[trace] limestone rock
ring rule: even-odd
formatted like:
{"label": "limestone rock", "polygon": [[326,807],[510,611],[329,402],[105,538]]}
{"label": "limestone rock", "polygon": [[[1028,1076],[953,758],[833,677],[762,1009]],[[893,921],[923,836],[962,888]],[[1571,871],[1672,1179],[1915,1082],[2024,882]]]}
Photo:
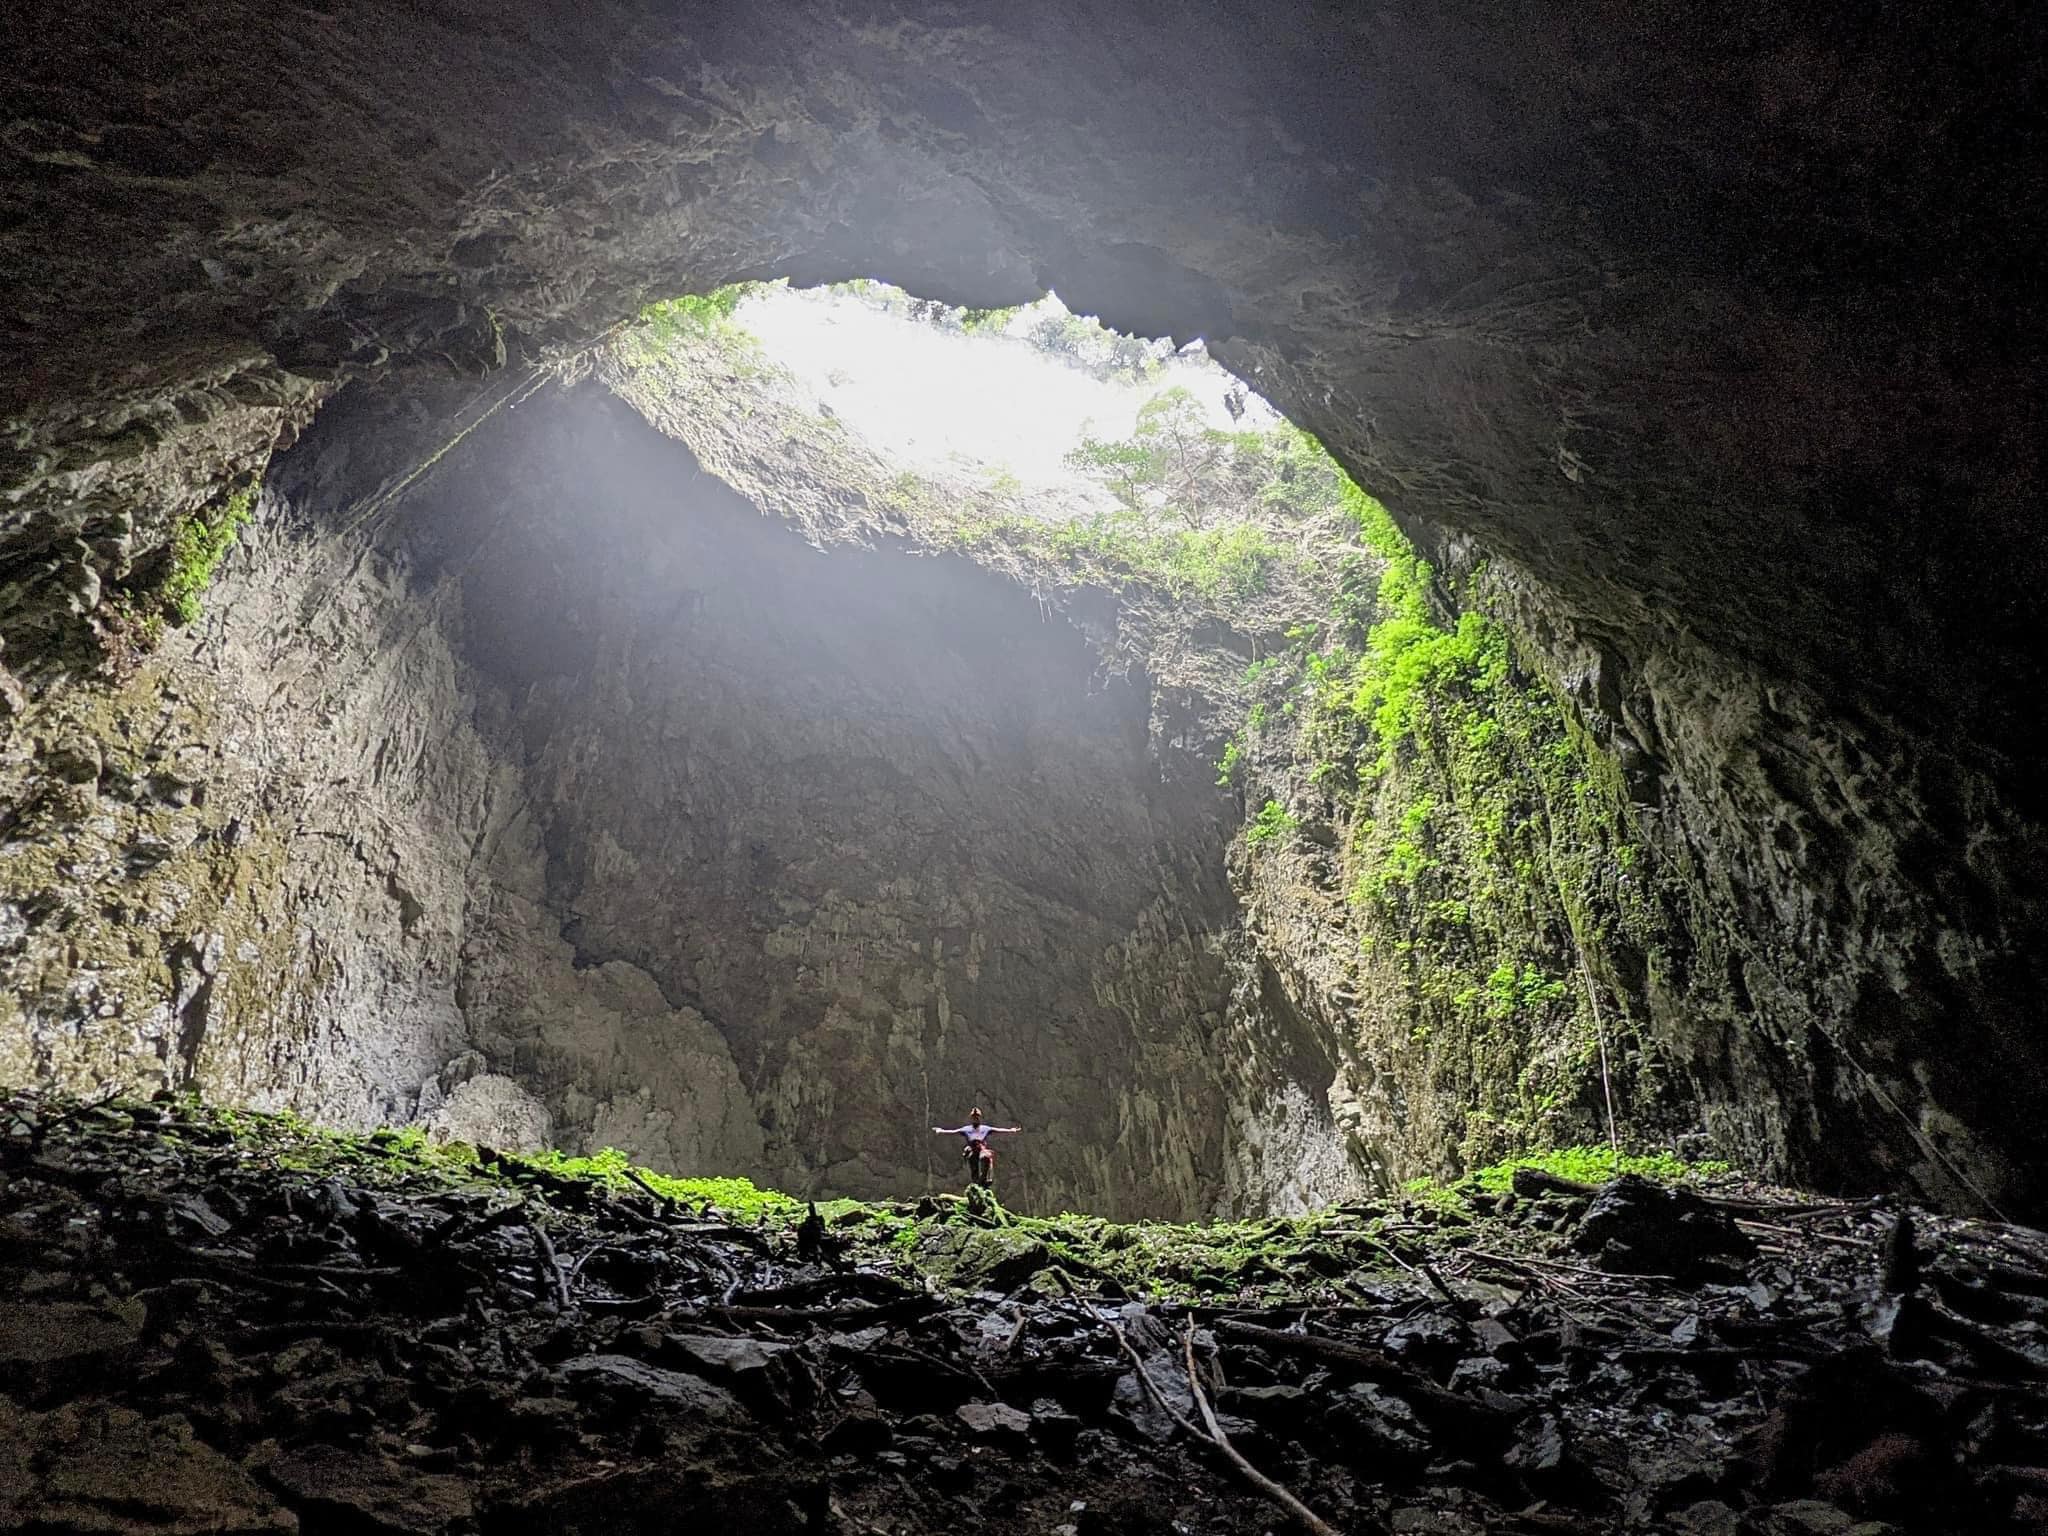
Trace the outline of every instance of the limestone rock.
{"label": "limestone rock", "polygon": [[488,1072],[458,1084],[427,1120],[428,1128],[441,1137],[516,1152],[543,1150],[554,1145],[552,1120],[545,1106],[510,1078]]}

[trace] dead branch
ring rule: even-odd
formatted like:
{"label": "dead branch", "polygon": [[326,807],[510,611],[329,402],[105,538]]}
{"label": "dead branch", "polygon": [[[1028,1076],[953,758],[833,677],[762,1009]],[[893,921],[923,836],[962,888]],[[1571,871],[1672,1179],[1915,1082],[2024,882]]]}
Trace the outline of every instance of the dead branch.
{"label": "dead branch", "polygon": [[529,1216],[524,1224],[534,1240],[537,1253],[544,1264],[546,1273],[552,1280],[552,1287],[561,1309],[567,1311],[574,1309],[568,1279],[551,1241],[543,1229]]}
{"label": "dead branch", "polygon": [[[1257,1471],[1224,1439],[1214,1437],[1198,1428],[1168,1403],[1118,1323],[1111,1321],[1110,1328],[1120,1348],[1132,1365],[1142,1389],[1151,1402],[1194,1441],[1222,1452],[1237,1470],[1265,1495],[1287,1509],[1319,1536],[1337,1536],[1336,1531],[1286,1490]],[[1206,1420],[1213,1425],[1215,1421],[1205,1399],[1195,1385],[1190,1365],[1190,1388]]]}
{"label": "dead branch", "polygon": [[1193,1323],[1189,1320],[1184,1332],[1184,1349],[1187,1378],[1193,1401],[1201,1416],[1211,1443],[1226,1456],[1244,1478],[1318,1536],[1337,1536],[1335,1529],[1319,1517],[1287,1489],[1262,1473],[1237,1451],[1220,1425],[1199,1383],[1194,1354]]}

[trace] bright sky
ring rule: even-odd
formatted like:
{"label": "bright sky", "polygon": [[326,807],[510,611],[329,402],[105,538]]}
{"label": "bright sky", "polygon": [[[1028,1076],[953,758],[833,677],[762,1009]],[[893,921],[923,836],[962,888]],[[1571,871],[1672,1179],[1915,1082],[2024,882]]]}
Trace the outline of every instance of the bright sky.
{"label": "bright sky", "polygon": [[[877,451],[925,474],[986,475],[1004,468],[1027,488],[1056,489],[1070,495],[1088,485],[1064,466],[1063,457],[1086,431],[1110,440],[1131,435],[1139,406],[1168,387],[1183,385],[1207,406],[1218,427],[1232,426],[1222,399],[1235,380],[1197,346],[1171,360],[1166,370],[1140,386],[1099,380],[1012,336],[959,333],[884,311],[854,295],[776,286],[743,299],[734,320],[758,338],[769,357],[798,378]],[[1012,324],[1023,330],[1040,315],[1066,315],[1057,298],[1049,296]],[[1253,396],[1241,427],[1269,426],[1278,416]]]}

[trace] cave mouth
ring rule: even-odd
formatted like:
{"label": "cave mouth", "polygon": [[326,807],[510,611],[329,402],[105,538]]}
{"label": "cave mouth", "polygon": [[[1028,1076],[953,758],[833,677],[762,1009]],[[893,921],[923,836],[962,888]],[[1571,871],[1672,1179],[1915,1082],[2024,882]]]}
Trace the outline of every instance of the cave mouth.
{"label": "cave mouth", "polygon": [[[522,1094],[553,1140],[695,1173],[741,1173],[804,1194],[903,1196],[954,1182],[953,1150],[930,1134],[974,1106],[1028,1128],[1005,1193],[1022,1208],[1176,1217],[1299,1210],[1356,1189],[1328,1104],[1330,1046],[1266,1006],[1225,860],[1244,808],[1217,773],[1237,700],[1209,674],[1249,658],[1211,645],[1175,678],[1157,665],[1174,603],[1257,619],[1229,639],[1254,655],[1328,597],[1307,535],[1344,539],[1329,480],[1315,505],[1256,493],[1288,484],[1304,440],[1199,349],[1120,336],[1048,299],[1008,312],[961,311],[863,282],[803,293],[767,284],[659,305],[599,360],[593,382],[523,402],[498,440],[468,440],[421,496],[420,572],[459,592],[459,658],[503,712],[533,828],[528,870],[492,870],[494,886],[538,890],[531,922],[571,951],[557,985],[502,999],[491,979],[511,923],[465,950],[464,1023],[495,1113]],[[456,1134],[481,1090],[453,1080],[448,1104],[414,1111]],[[1096,579],[1046,583],[1046,550],[1084,551]],[[1131,586],[1151,578],[1173,588],[1136,601]]]}
{"label": "cave mouth", "polygon": [[[407,1123],[498,1148],[606,1149],[683,1176],[739,1175],[804,1196],[896,1197],[951,1186],[959,1171],[932,1130],[975,1107],[1028,1131],[1005,1166],[1005,1197],[1022,1209],[1181,1219],[1302,1212],[1533,1149],[1606,1141],[1661,1153],[1698,1147],[1699,1107],[1653,1026],[1661,967],[1690,943],[1627,820],[1627,781],[1513,648],[1482,569],[1432,569],[1322,447],[1193,343],[1125,336],[1046,297],[1006,310],[966,310],[858,280],[807,290],[754,282],[658,303],[571,363],[471,385],[404,374],[343,390],[269,467],[254,521],[193,622],[98,702],[95,784],[50,813],[134,888],[52,925],[31,1036],[42,1081],[153,1080],[348,1127]],[[174,914],[138,944],[137,914]]]}
{"label": "cave mouth", "polygon": [[[92,961],[38,1033],[45,1081],[141,1077],[347,1127],[410,1123],[497,1148],[619,1149],[638,1163],[686,1175],[739,1175],[805,1196],[895,1197],[956,1185],[955,1149],[930,1133],[975,1107],[1028,1131],[1005,1162],[1004,1198],[1022,1209],[1179,1218],[1300,1211],[1365,1187],[1330,1106],[1337,1047],[1298,1010],[1276,1007],[1228,865],[1247,815],[1243,789],[1218,777],[1244,712],[1245,670],[1333,597],[1324,546],[1355,543],[1327,456],[1194,346],[1122,337],[1046,298],[1011,311],[963,311],[866,282],[804,293],[770,283],[653,305],[637,325],[561,373],[435,390],[414,378],[344,391],[270,467],[249,525],[190,625],[170,630],[116,709],[173,701],[152,730],[189,740],[168,805],[145,787],[123,800],[106,842],[166,845],[133,902],[89,922]],[[124,960],[120,950],[157,888],[198,891],[159,946]],[[168,1001],[144,1011],[149,966],[169,975]]]}

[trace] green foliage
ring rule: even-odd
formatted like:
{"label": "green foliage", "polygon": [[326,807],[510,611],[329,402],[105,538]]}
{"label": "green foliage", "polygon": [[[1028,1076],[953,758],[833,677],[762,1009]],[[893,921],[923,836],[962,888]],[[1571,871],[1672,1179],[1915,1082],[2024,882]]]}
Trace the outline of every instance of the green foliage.
{"label": "green foliage", "polygon": [[1235,783],[1241,770],[1243,754],[1239,741],[1234,738],[1227,742],[1222,756],[1217,763],[1218,773],[1216,784],[1220,787],[1227,787]]}
{"label": "green foliage", "polygon": [[1570,990],[1564,981],[1546,977],[1534,965],[1524,964],[1519,969],[1511,962],[1503,962],[1490,973],[1485,983],[1489,1000],[1486,1012],[1493,1018],[1505,1018],[1522,1009],[1534,1008],[1565,998]]}
{"label": "green foliage", "polygon": [[1020,312],[1023,305],[997,308],[966,308],[958,311],[961,327],[970,334],[985,331],[999,333],[1005,330]]}
{"label": "green foliage", "polygon": [[[1348,829],[1342,846],[1345,884],[1356,913],[1362,984],[1374,1013],[1409,1043],[1424,1045],[1407,1086],[1421,1092],[1429,1078],[1456,1079],[1466,1103],[1457,1155],[1480,1162],[1508,1147],[1586,1135],[1601,1123],[1599,1041],[1586,974],[1599,977],[1609,1056],[1625,1118],[1655,1090],[1627,997],[1614,992],[1604,946],[1655,955],[1672,920],[1642,868],[1616,771],[1572,726],[1553,693],[1517,668],[1508,632],[1481,610],[1485,590],[1468,577],[1454,593],[1418,556],[1381,505],[1346,479],[1337,490],[1357,541],[1326,619],[1289,630],[1296,681],[1286,704],[1300,703],[1293,757]],[[1246,679],[1261,688],[1276,669],[1270,658]]]}
{"label": "green foliage", "polygon": [[1262,843],[1284,834],[1292,834],[1299,829],[1299,819],[1278,801],[1268,799],[1246,831],[1247,841],[1254,844]]}
{"label": "green foliage", "polygon": [[1049,312],[1034,322],[1024,334],[1023,340],[1053,359],[1086,372],[1099,379],[1141,383],[1161,372],[1174,350],[1170,341],[1147,341],[1110,330],[1091,317]]}
{"label": "green foliage", "polygon": [[201,614],[201,598],[242,527],[250,521],[255,495],[254,487],[237,493],[213,507],[201,510],[178,526],[171,545],[169,571],[162,584],[161,596],[165,611],[179,626],[195,622]]}
{"label": "green foliage", "polygon": [[1198,531],[1223,516],[1246,517],[1259,510],[1294,522],[1334,513],[1342,503],[1345,476],[1315,440],[1285,421],[1266,431],[1230,431],[1210,424],[1201,402],[1187,388],[1176,386],[1155,395],[1140,408],[1131,438],[1109,441],[1086,434],[1067,456],[1067,465],[1102,484],[1127,510],[1148,519],[1174,520]]}
{"label": "green foliage", "polygon": [[1168,592],[1199,597],[1213,603],[1247,599],[1265,590],[1271,570],[1286,557],[1284,549],[1260,526],[1245,524],[1199,530],[1153,527],[1142,515],[1121,511],[1049,526],[1047,537],[1052,555],[1070,564],[1103,568],[1157,585]]}
{"label": "green foliage", "polygon": [[639,321],[654,339],[666,343],[683,334],[711,332],[729,324],[741,301],[769,285],[750,281],[728,284],[704,294],[682,296],[652,303],[641,311]]}
{"label": "green foliage", "polygon": [[1669,1153],[1621,1154],[1618,1170],[1614,1154],[1610,1147],[1581,1145],[1528,1153],[1481,1168],[1469,1175],[1468,1182],[1482,1192],[1501,1193],[1511,1188],[1514,1170],[1529,1167],[1580,1183],[1601,1184],[1615,1177],[1619,1171],[1666,1183],[1690,1182],[1729,1175],[1731,1165],[1720,1161],[1687,1162]]}

